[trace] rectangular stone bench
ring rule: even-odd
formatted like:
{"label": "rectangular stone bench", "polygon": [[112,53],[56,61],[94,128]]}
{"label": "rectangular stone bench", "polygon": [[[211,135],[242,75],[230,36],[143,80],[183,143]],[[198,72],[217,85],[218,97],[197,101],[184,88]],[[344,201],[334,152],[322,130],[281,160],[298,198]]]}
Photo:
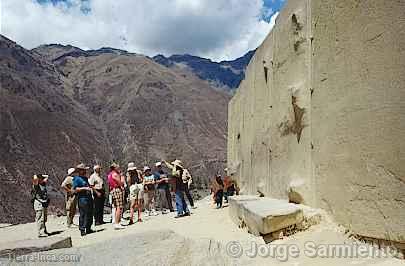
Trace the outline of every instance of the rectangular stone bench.
{"label": "rectangular stone bench", "polygon": [[303,220],[303,210],[296,205],[289,203],[286,201],[262,197],[252,196],[235,196],[229,198],[230,207],[229,211],[232,219],[236,224],[242,227],[246,226],[251,233],[255,235],[267,235],[272,233],[295,225],[299,225]]}

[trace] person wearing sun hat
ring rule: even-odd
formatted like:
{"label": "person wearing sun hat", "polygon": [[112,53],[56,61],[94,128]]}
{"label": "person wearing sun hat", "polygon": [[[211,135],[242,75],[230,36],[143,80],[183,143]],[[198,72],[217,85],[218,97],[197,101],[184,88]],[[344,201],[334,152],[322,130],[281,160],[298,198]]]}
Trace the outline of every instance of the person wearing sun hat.
{"label": "person wearing sun hat", "polygon": [[35,220],[37,225],[38,233],[38,237],[47,237],[48,233],[46,228],[47,216],[47,210],[50,201],[48,196],[46,184],[47,186],[48,175],[43,175],[39,174],[33,176],[32,183],[32,201],[35,213]]}
{"label": "person wearing sun hat", "polygon": [[93,206],[92,189],[90,186],[87,175],[88,168],[85,164],[81,163],[76,166],[76,174],[73,178],[73,188],[77,196],[79,211],[80,214],[79,219],[79,227],[82,237],[93,232],[91,228],[93,221]]}
{"label": "person wearing sun hat", "polygon": [[155,162],[155,167],[156,171],[153,174],[157,185],[156,192],[156,202],[160,211],[164,214],[168,213],[168,212],[172,211],[173,208],[171,202],[171,197],[169,189],[168,177],[166,173],[163,171],[161,162],[157,162],[156,164]]}
{"label": "person wearing sun hat", "polygon": [[170,163],[163,161],[168,168],[172,170],[172,176],[175,180],[175,186],[176,204],[177,214],[174,218],[178,218],[191,215],[190,214],[190,212],[187,206],[187,204],[185,200],[185,185],[187,184],[184,184],[183,179],[184,168],[181,161],[177,159],[176,160]]}
{"label": "person wearing sun hat", "polygon": [[149,166],[145,166],[143,170],[144,174],[143,182],[144,186],[144,191],[145,211],[145,215],[155,216],[157,213],[155,209],[155,176],[152,174],[151,169]]}
{"label": "person wearing sun hat", "polygon": [[69,168],[67,171],[67,175],[63,182],[62,182],[61,186],[66,192],[66,207],[67,227],[70,228],[73,224],[73,220],[76,213],[77,199],[75,191],[73,189],[73,175],[76,170],[75,168]]}
{"label": "person wearing sun hat", "polygon": [[127,173],[127,183],[129,187],[130,193],[129,192],[130,204],[130,220],[129,224],[131,225],[134,223],[133,218],[135,210],[136,209],[137,209],[138,215],[138,222],[142,222],[141,216],[143,199],[144,195],[144,190],[142,174],[137,169],[134,162],[130,162],[129,164],[128,162]]}
{"label": "person wearing sun hat", "polygon": [[108,180],[110,191],[111,196],[112,194],[112,204],[115,210],[115,212],[111,215],[114,215],[113,224],[114,229],[122,229],[124,228],[121,224],[122,211],[124,206],[124,190],[123,192],[124,185],[121,176],[121,172],[120,167],[117,163],[112,163],[110,167],[110,171],[108,174]]}

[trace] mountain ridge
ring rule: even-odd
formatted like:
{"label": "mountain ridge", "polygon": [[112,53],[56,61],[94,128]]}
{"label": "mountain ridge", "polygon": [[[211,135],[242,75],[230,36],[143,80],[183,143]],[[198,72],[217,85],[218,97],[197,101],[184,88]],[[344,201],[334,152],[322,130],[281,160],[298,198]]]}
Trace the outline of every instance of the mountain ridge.
{"label": "mountain ridge", "polygon": [[227,115],[227,106],[230,96],[213,88],[205,81],[188,71],[167,68],[142,55],[124,53],[108,50],[89,52],[91,56],[82,55],[73,47],[54,46],[31,50],[27,50],[5,37],[0,36],[0,98],[2,102],[0,109],[0,141],[5,144],[0,146],[0,186],[7,189],[0,190],[0,210],[5,214],[0,217],[0,222],[13,223],[26,222],[33,219],[30,203],[31,176],[36,173],[47,173],[51,175],[49,191],[52,199],[50,212],[57,213],[63,212],[63,194],[60,189],[60,184],[65,175],[65,171],[80,161],[90,165],[100,163],[107,169],[110,162],[117,161],[125,168],[127,162],[134,161],[138,166],[151,165],[158,160],[180,158],[193,174],[196,187],[208,188],[208,178],[225,167]]}
{"label": "mountain ridge", "polygon": [[[255,52],[255,50],[253,50],[240,57],[233,60],[225,60],[218,62],[213,61],[210,59],[188,54],[175,54],[168,57],[161,54],[152,57],[148,57],[156,62],[169,68],[187,68],[189,72],[193,73],[201,79],[209,82],[211,86],[218,88],[232,94],[236,89],[244,78],[246,68]],[[46,45],[42,45],[31,50],[37,53],[48,58],[51,61],[59,60],[67,56],[79,57],[82,56],[94,56],[105,53],[113,53],[121,55],[136,55],[136,53],[131,53],[127,51],[109,47],[104,47],[94,50],[84,50],[74,46],[57,44],[50,44]],[[51,49],[52,53],[48,53]]]}

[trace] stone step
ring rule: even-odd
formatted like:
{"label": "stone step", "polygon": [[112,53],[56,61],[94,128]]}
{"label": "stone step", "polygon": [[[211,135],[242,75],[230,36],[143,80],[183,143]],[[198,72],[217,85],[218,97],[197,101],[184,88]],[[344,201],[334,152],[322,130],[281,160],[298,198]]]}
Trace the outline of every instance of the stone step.
{"label": "stone step", "polygon": [[72,242],[71,237],[46,237],[48,238],[32,239],[28,239],[10,242],[0,243],[0,257],[7,258],[24,255],[31,253],[64,248],[72,248]]}
{"label": "stone step", "polygon": [[263,197],[249,196],[235,196],[229,198],[230,206],[230,215],[233,221],[242,227],[246,226],[251,233],[257,235],[266,235],[302,223],[303,219],[303,210],[296,205],[289,203],[286,201]]}

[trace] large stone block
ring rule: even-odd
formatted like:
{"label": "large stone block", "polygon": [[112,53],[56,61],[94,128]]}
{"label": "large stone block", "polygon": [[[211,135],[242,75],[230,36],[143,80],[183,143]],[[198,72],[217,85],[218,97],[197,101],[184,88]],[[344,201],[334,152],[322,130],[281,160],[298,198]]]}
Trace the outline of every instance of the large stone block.
{"label": "large stone block", "polygon": [[29,239],[10,242],[0,243],[0,257],[4,257],[8,258],[11,256],[18,256],[27,254],[31,253],[64,248],[68,248],[72,247],[72,241],[70,237],[49,237],[47,238],[33,239]]}
{"label": "large stone block", "polygon": [[250,232],[256,235],[265,235],[287,228],[291,226],[300,224],[303,220],[303,212],[297,205],[288,203],[286,201],[268,198],[264,198],[251,196],[230,197],[230,214],[232,219],[239,225],[246,226]]}

